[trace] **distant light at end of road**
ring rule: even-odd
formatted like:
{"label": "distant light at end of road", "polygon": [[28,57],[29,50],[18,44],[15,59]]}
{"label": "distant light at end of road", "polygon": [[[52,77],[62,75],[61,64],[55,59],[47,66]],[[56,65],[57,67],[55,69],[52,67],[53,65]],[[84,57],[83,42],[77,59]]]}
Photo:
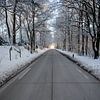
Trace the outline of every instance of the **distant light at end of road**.
{"label": "distant light at end of road", "polygon": [[55,44],[52,44],[50,45],[49,46],[50,49],[55,49]]}

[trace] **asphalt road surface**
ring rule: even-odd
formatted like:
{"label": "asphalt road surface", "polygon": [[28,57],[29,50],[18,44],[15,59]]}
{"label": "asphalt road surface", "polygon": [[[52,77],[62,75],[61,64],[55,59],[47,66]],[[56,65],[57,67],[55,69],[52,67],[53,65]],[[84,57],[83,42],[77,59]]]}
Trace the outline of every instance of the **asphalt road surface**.
{"label": "asphalt road surface", "polygon": [[100,100],[100,82],[98,81],[92,76],[80,68],[75,64],[70,61],[65,57],[59,53],[55,50],[51,50],[47,52],[36,61],[19,75],[13,79],[2,88],[0,90],[0,100]]}

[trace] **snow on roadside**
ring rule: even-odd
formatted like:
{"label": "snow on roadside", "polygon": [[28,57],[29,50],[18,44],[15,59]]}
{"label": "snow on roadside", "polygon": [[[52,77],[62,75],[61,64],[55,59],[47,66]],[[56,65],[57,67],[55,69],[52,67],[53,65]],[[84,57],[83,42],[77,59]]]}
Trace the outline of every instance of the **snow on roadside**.
{"label": "snow on roadside", "polygon": [[74,59],[79,62],[84,66],[87,68],[85,69],[89,69],[87,70],[92,71],[92,75],[93,74],[100,78],[100,59],[94,59],[87,56],[80,56],[76,53],[66,51],[58,50],[59,51],[64,54],[69,55],[67,56],[73,57],[73,53],[74,55]]}
{"label": "snow on roadside", "polygon": [[12,59],[10,62],[9,55],[9,50],[10,46],[0,46],[0,82],[2,82],[6,79],[11,75],[16,72],[16,71],[24,66],[28,63],[29,63],[36,58],[41,55],[48,50],[46,49],[42,50],[38,49],[37,52],[36,52],[32,54],[30,54],[30,52],[26,49],[24,47],[20,47],[22,55],[20,59],[19,53],[17,53],[17,52],[13,50],[12,53]]}

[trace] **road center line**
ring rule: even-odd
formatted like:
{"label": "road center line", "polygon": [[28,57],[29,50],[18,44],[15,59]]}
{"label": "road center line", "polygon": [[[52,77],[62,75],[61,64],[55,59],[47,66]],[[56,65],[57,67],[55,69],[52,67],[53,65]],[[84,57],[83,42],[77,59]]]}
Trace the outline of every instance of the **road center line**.
{"label": "road center line", "polygon": [[86,74],[85,76],[85,72],[84,74],[80,69],[76,68],[76,70],[80,73],[87,79],[89,79],[89,78]]}

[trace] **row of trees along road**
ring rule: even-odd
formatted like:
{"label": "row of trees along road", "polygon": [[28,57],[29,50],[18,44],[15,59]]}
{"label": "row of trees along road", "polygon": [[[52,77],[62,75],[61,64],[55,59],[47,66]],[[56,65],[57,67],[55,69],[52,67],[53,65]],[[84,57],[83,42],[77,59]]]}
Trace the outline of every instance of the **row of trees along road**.
{"label": "row of trees along road", "polygon": [[60,2],[58,2],[59,16],[57,19],[56,26],[57,29],[61,31],[63,35],[60,36],[64,37],[66,38],[63,38],[64,49],[66,49],[66,42],[68,45],[67,44],[68,48],[69,51],[73,51],[75,49],[77,53],[81,54],[82,55],[88,55],[91,46],[94,53],[94,59],[97,59],[99,56],[100,37],[100,1],[98,0],[60,0]]}
{"label": "row of trees along road", "polygon": [[[48,9],[47,8],[46,10],[44,5],[46,1],[44,0],[40,1],[42,0],[34,0],[36,1],[32,0],[0,0],[2,1],[4,2],[0,2],[3,4],[0,4],[0,17],[1,21],[0,23],[2,23],[6,27],[5,29],[8,36],[9,41],[8,39],[10,45],[16,45],[17,41],[17,32],[20,36],[20,44],[21,44],[26,41],[23,40],[23,34],[22,34],[24,30],[24,36],[26,36],[28,40],[27,41],[27,43],[30,45],[31,53],[33,52],[31,51],[35,51],[36,43],[36,34],[38,31],[40,35],[44,29],[44,25],[47,31],[48,30],[46,26],[46,22],[49,18],[51,16],[49,10],[49,6]],[[40,36],[42,36],[41,34]]]}

